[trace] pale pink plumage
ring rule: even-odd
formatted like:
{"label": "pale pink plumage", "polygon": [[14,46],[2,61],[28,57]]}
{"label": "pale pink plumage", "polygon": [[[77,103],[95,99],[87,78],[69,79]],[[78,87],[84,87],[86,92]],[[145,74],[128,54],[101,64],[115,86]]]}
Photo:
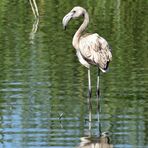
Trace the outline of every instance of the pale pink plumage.
{"label": "pale pink plumage", "polygon": [[81,54],[84,59],[85,60],[90,64],[96,65],[97,67],[98,65],[100,69],[104,72],[106,71],[108,67],[108,63],[111,61],[112,57],[111,50],[110,51],[109,46],[106,40],[98,35],[96,32],[95,34],[91,34],[85,35],[80,37],[79,42],[79,49]]}
{"label": "pale pink plumage", "polygon": [[76,18],[82,16],[84,17],[84,21],[75,34],[73,38],[73,42],[72,42],[75,49],[76,49],[78,58],[81,64],[88,68],[90,68],[90,65],[94,65],[98,66],[101,70],[101,71],[106,72],[108,67],[109,63],[112,59],[111,49],[110,49],[108,44],[107,41],[96,33],[92,34],[84,34],[84,32],[89,22],[89,17],[87,12],[84,8],[77,6],[78,7],[74,7],[63,19],[63,24],[65,28],[67,24],[71,19]]}

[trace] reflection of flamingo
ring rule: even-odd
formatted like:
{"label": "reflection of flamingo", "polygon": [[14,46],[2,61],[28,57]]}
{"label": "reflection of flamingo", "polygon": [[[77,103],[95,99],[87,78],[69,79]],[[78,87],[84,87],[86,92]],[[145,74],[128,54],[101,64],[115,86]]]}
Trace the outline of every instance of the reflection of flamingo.
{"label": "reflection of flamingo", "polygon": [[35,17],[35,18],[39,17],[39,14],[37,5],[35,0],[29,0],[33,13]]}
{"label": "reflection of flamingo", "polygon": [[101,134],[103,135],[99,135],[101,136],[97,138],[87,137],[83,137],[81,138],[81,142],[79,146],[76,148],[113,148],[113,146],[114,145],[110,144],[110,140],[109,136],[108,136],[104,134]]}
{"label": "reflection of flamingo", "polygon": [[[65,29],[68,23],[71,19],[76,18],[82,16],[84,17],[84,20],[82,24],[78,30],[76,32],[73,38],[72,44],[76,50],[78,58],[81,64],[88,68],[88,76],[89,94],[89,98],[90,110],[91,108],[91,104],[90,100],[91,96],[91,88],[90,69],[90,65],[95,65],[98,67],[97,86],[97,99],[98,97],[99,99],[99,83],[100,69],[102,72],[106,72],[108,68],[110,62],[112,58],[111,49],[110,49],[108,44],[107,41],[96,33],[94,34],[84,34],[84,32],[89,22],[89,16],[87,12],[84,8],[77,6],[78,7],[74,7],[63,19],[63,25]],[[98,98],[97,100],[98,106],[99,108]]]}
{"label": "reflection of flamingo", "polygon": [[31,44],[35,44],[34,43],[35,34],[38,28],[39,20],[39,14],[37,5],[35,0],[29,0],[33,13],[35,17],[35,20],[33,25],[32,30],[30,34]]}

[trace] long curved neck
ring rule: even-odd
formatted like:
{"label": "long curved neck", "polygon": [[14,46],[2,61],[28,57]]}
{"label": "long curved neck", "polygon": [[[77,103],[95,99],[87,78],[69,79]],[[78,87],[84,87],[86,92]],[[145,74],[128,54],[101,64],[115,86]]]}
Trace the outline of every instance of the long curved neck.
{"label": "long curved neck", "polygon": [[85,10],[84,16],[84,20],[80,27],[79,28],[76,32],[73,38],[73,39],[72,43],[75,49],[78,49],[78,46],[79,40],[86,28],[89,22],[89,16],[87,12]]}

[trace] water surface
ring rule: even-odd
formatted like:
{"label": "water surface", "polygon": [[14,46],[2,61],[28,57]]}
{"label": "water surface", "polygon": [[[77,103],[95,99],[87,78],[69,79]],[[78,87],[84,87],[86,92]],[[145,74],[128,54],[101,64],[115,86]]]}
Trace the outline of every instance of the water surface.
{"label": "water surface", "polygon": [[[148,25],[147,10],[148,2],[144,0],[129,0],[125,1],[117,0],[104,1],[98,0],[94,2],[87,0],[84,2],[79,0],[71,1],[61,0],[63,1],[37,1],[40,17],[38,23],[34,17],[29,2],[21,0],[19,2],[15,0],[11,2],[7,0],[1,0],[0,5],[0,147],[5,148],[27,147],[28,148],[39,147],[71,148],[80,145],[80,137],[88,137],[88,127],[87,88],[87,69],[80,65],[78,61],[71,43],[72,37],[83,19],[70,21],[67,32],[63,31],[61,22],[64,15],[76,5],[80,5],[86,8],[90,15],[90,23],[87,32],[98,32],[102,37],[106,38],[113,50],[113,60],[111,64],[109,73],[105,74],[101,74],[101,111],[100,115],[101,131],[110,133],[111,144],[117,148],[148,148],[148,95],[147,91],[148,85],[148,69],[147,65],[148,61],[148,43]],[[97,137],[99,133],[96,109],[96,98],[95,94],[97,69],[93,67],[91,72],[92,76],[93,99],[93,111],[92,136]],[[36,33],[33,29],[34,25],[38,26]]]}

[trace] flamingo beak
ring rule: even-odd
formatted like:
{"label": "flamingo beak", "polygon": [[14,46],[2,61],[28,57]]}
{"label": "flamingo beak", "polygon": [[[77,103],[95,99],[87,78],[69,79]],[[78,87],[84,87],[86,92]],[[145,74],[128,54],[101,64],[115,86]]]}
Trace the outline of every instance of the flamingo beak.
{"label": "flamingo beak", "polygon": [[74,13],[70,12],[66,15],[65,15],[62,21],[64,31],[65,29],[66,31],[66,29],[68,22],[72,19],[73,15],[73,14]]}

